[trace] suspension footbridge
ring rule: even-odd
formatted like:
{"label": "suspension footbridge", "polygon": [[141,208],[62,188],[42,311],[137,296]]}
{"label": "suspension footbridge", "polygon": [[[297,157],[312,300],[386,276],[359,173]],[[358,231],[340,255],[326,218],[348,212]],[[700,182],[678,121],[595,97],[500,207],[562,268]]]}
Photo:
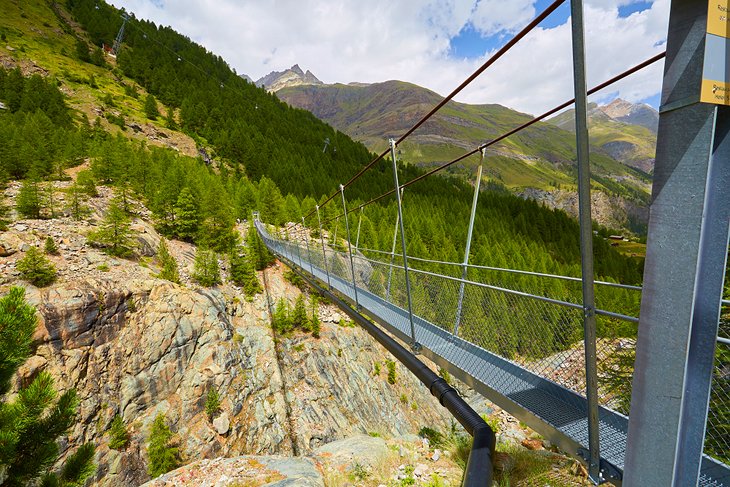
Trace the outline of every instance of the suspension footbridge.
{"label": "suspension footbridge", "polygon": [[[592,482],[631,486],[730,486],[730,466],[702,450],[706,435],[730,448],[725,411],[712,411],[710,393],[727,392],[727,365],[715,364],[716,351],[730,349],[730,340],[719,331],[720,308],[730,305],[722,297],[730,224],[730,134],[730,107],[700,102],[708,18],[707,2],[673,0],[666,50],[590,89],[586,86],[582,1],[570,1],[575,97],[463,155],[400,184],[396,147],[566,1],[556,0],[451,93],[355,175],[299,221],[278,229],[256,219],[256,227],[267,247],[365,326],[372,322],[410,346],[412,354],[398,359],[410,361],[422,354],[586,464]],[[486,148],[571,105],[575,105],[581,256],[581,277],[470,264],[469,257]],[[666,58],[644,278],[642,286],[595,280],[594,267],[586,97]],[[439,262],[408,254],[402,201],[404,189],[473,155],[480,155],[464,257],[461,262]],[[391,195],[398,208],[391,251],[363,248],[359,244],[363,208]],[[601,382],[600,363],[629,346],[636,352],[630,410],[620,411],[618,398]],[[346,189],[388,155],[392,166],[393,188],[361,205],[348,207]],[[637,327],[638,339],[628,342],[598,336],[597,323],[607,321]],[[602,289],[637,305],[634,313],[610,308]],[[436,396],[451,405],[450,389],[432,378],[424,380]],[[533,291],[527,283],[546,279],[541,289],[576,286],[569,295]],[[339,239],[323,229],[323,225],[343,219],[346,234]],[[319,209],[326,205],[342,205],[337,216],[323,222]],[[485,481],[467,469],[465,485],[486,485]],[[494,448],[487,440],[479,454]],[[359,210],[357,232],[350,229]]]}

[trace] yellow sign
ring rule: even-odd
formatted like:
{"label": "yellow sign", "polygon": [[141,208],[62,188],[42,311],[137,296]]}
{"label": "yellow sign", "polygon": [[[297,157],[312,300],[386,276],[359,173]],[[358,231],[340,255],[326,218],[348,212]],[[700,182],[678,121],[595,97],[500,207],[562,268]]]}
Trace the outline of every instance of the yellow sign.
{"label": "yellow sign", "polygon": [[709,2],[707,26],[707,32],[719,36],[727,38],[730,37],[730,0],[710,0]]}
{"label": "yellow sign", "polygon": [[710,80],[703,79],[702,84],[701,95],[700,102],[723,105],[730,105],[730,83]]}
{"label": "yellow sign", "polygon": [[710,0],[709,2],[706,34],[702,82],[700,97],[700,102],[722,105],[730,105],[730,40],[730,0]]}

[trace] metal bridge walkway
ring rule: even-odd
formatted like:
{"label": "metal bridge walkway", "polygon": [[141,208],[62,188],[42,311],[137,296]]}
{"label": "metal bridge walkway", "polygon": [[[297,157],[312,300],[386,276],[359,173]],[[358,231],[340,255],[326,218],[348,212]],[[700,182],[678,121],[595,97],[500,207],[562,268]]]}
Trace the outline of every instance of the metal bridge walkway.
{"label": "metal bridge walkway", "polygon": [[[460,338],[421,318],[414,315],[415,336],[423,354],[493,402],[537,431],[570,454],[585,457],[588,443],[587,399],[579,394],[533,373],[523,367]],[[604,478],[619,486],[623,471],[628,425],[628,417],[601,406],[599,412],[601,452],[601,467]],[[257,227],[268,248],[278,256],[307,275],[314,276],[325,288],[331,282],[331,288],[355,304],[355,292],[352,283],[311,263],[302,255],[307,250],[300,247],[296,256],[292,250],[293,244],[272,238],[258,221]],[[410,321],[407,311],[358,286],[357,297],[361,313],[371,318],[403,341],[410,342]],[[730,487],[730,471],[728,467],[704,455],[699,486],[704,487]]]}

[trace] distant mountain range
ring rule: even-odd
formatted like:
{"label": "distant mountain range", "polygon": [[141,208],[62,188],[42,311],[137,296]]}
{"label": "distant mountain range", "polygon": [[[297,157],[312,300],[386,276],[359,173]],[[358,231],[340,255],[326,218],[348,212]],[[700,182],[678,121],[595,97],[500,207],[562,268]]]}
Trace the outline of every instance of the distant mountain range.
{"label": "distant mountain range", "polygon": [[[296,64],[288,71],[271,73],[257,81],[292,106],[304,109],[377,152],[385,150],[389,138],[400,136],[442,99],[439,94],[414,84],[398,81],[376,83],[324,84],[308,71],[304,73]],[[609,217],[601,220],[605,224],[620,225],[628,219],[645,220],[654,161],[658,112],[647,105],[631,103],[618,99],[606,105],[591,104],[589,115],[593,185],[608,197],[623,199],[614,215],[612,208],[596,209]],[[546,122],[538,123],[488,148],[484,176],[502,184],[517,194],[534,198],[551,205],[556,193],[570,196],[575,190],[576,172],[575,157],[574,112],[569,110]],[[496,104],[474,105],[456,102],[450,102],[399,146],[400,155],[405,162],[427,166],[442,164],[532,119],[530,115]],[[478,158],[474,156],[450,168],[450,173],[471,179]]]}

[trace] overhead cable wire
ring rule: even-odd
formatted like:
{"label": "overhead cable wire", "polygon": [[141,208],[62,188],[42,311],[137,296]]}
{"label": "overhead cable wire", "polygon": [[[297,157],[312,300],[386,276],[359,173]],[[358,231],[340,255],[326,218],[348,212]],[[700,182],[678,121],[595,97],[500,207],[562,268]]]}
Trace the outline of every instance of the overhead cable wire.
{"label": "overhead cable wire", "polygon": [[[471,156],[540,121],[569,106],[574,103],[575,99],[573,98],[509,131],[490,141],[448,162],[410,180],[399,186],[401,190],[415,183],[449,167]],[[588,90],[586,94],[591,95],[662,59],[666,56],[666,52],[662,52],[648,59]],[[349,209],[348,213],[358,210],[365,207],[395,193],[395,189],[392,189],[360,205]],[[344,215],[344,213],[337,216],[339,217]]]}
{"label": "overhead cable wire", "polygon": [[[417,122],[396,141],[396,146],[402,142],[466,87],[507,52],[554,11],[567,0],[556,0],[544,10],[484,63],[448,95],[444,98]],[[390,148],[387,148],[361,169],[343,185],[344,189],[348,187],[363,175],[367,171],[390,152]],[[320,208],[329,202],[341,192],[336,191],[320,204]],[[307,218],[315,212],[313,211],[304,216]]]}

